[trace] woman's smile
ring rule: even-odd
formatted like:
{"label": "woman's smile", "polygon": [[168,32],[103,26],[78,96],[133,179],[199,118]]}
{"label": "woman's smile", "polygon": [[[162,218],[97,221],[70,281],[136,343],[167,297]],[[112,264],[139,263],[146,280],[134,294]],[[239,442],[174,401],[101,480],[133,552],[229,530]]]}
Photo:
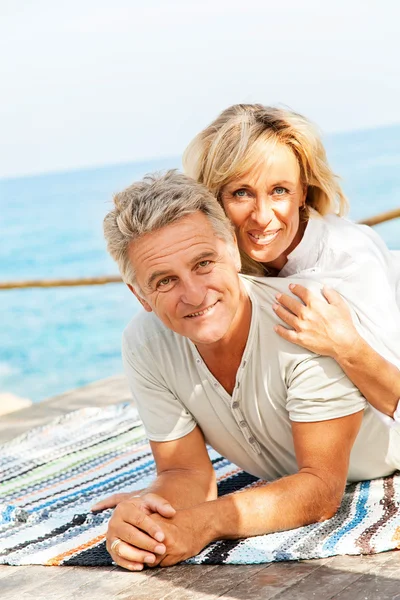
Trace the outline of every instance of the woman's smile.
{"label": "woman's smile", "polygon": [[263,232],[259,232],[252,230],[247,232],[247,234],[252,243],[258,246],[263,246],[268,245],[274,241],[278,236],[282,229],[276,229],[271,231]]}

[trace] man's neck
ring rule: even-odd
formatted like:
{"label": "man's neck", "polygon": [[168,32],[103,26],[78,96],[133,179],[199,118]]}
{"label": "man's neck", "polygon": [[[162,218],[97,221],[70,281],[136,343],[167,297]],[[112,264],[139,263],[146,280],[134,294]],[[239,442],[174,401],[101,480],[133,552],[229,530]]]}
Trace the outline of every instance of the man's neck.
{"label": "man's neck", "polygon": [[250,298],[242,283],[241,288],[241,295],[238,309],[233,321],[232,326],[224,338],[215,344],[203,345],[198,345],[197,348],[200,354],[210,371],[226,390],[230,394],[232,394],[236,379],[236,374],[241,362],[249,334],[251,322],[252,308]]}

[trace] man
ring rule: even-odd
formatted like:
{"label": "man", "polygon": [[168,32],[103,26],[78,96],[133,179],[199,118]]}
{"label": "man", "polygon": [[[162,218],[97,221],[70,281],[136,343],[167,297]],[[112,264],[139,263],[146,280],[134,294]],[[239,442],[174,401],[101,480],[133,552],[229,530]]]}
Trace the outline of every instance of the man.
{"label": "man", "polygon": [[[113,559],[122,566],[136,571],[145,565],[169,566],[194,555],[215,539],[246,537],[296,527],[332,517],[340,503],[347,480],[367,479],[393,473],[400,464],[400,434],[385,427],[366,407],[365,399],[331,358],[315,355],[277,336],[274,329],[278,321],[272,308],[277,292],[285,291],[288,282],[239,276],[240,260],[231,227],[218,203],[203,186],[173,171],[163,176],[150,176],[115,197],[115,209],[105,217],[105,232],[109,251],[119,265],[122,276],[147,313],[138,314],[123,333],[123,360],[134,398],[151,443],[158,474],[154,483],[137,496],[116,496],[92,508],[118,505],[110,522],[106,545]],[[214,472],[206,450],[205,441],[241,468],[271,483],[218,499]]]}

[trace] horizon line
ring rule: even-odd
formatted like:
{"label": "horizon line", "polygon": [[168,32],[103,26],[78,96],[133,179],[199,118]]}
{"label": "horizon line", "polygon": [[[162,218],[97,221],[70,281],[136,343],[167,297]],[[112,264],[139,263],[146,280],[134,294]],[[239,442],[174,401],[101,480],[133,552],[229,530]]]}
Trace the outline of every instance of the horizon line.
{"label": "horizon line", "polygon": [[[173,160],[177,159],[181,161],[182,155],[171,155],[169,156],[149,157],[105,163],[88,164],[77,166],[63,167],[47,170],[49,171],[24,172],[12,175],[0,175],[0,183],[17,179],[24,179],[47,176],[54,175],[58,175],[78,172],[127,166],[133,164],[138,165],[151,162],[160,161]],[[364,132],[380,130],[396,127],[400,127],[400,122],[395,122],[391,123],[368,127],[326,132],[322,132],[322,137],[332,137]]]}

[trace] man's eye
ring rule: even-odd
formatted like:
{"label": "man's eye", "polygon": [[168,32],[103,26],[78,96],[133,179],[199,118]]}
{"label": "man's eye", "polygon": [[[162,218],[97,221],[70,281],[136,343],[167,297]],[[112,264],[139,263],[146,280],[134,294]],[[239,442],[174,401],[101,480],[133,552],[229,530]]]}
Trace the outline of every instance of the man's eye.
{"label": "man's eye", "polygon": [[204,260],[198,263],[199,268],[200,267],[203,268],[208,266],[212,263],[211,262],[210,260]]}
{"label": "man's eye", "polygon": [[171,283],[171,279],[170,277],[166,277],[161,280],[160,279],[157,283],[157,288],[159,288],[167,286]]}
{"label": "man's eye", "polygon": [[279,187],[274,188],[274,193],[279,196],[288,193],[288,189],[281,186],[277,186]]}

